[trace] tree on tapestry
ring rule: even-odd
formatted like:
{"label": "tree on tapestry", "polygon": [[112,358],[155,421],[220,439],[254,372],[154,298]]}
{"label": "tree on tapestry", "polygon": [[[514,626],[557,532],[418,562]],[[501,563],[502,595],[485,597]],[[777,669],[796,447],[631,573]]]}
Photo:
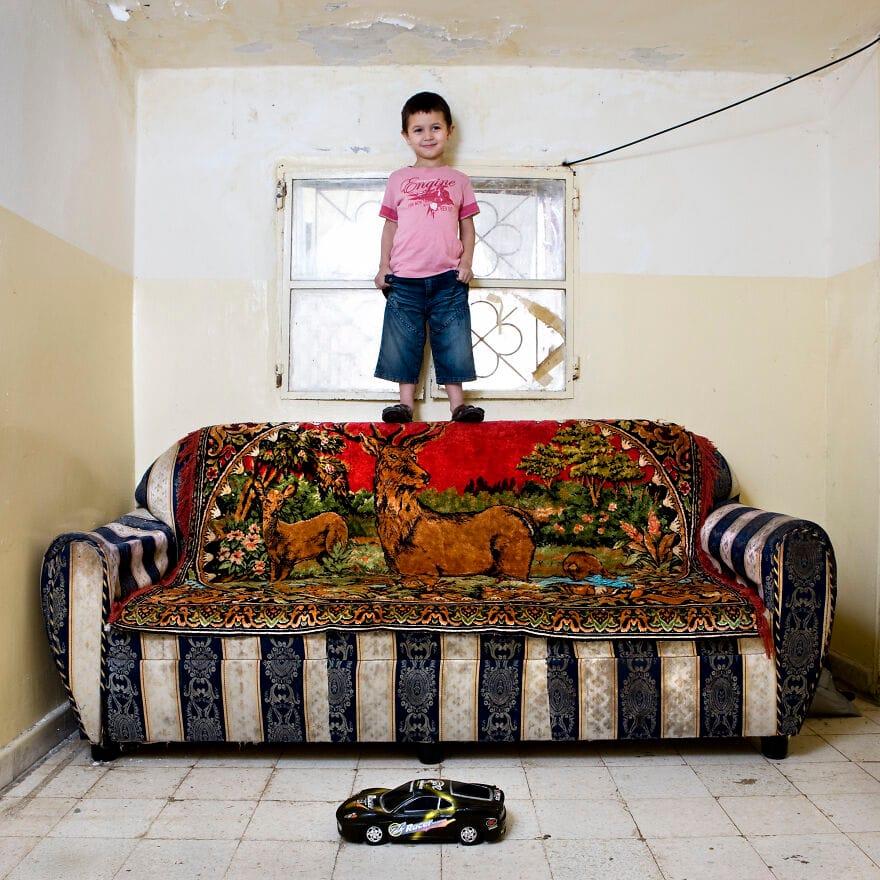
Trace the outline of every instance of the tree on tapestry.
{"label": "tree on tapestry", "polygon": [[631,482],[644,480],[644,473],[628,455],[617,449],[594,426],[587,423],[579,422],[561,427],[548,444],[540,444],[518,465],[519,469],[545,480],[549,485],[567,470],[572,478],[579,479],[588,490],[594,507],[599,507],[601,489],[610,485],[618,492],[620,485],[626,485],[631,492]]}
{"label": "tree on tapestry", "polygon": [[247,478],[242,485],[235,518],[242,522],[256,499],[257,483],[264,490],[271,488],[280,488],[280,484],[295,475],[306,479],[316,488],[321,500],[331,495],[341,500],[346,498],[349,492],[347,464],[336,456],[345,451],[345,440],[338,435],[323,430],[306,429],[295,432],[280,431],[276,439],[263,439],[254,455],[242,457]]}
{"label": "tree on tapestry", "polygon": [[562,426],[547,444],[537,444],[516,467],[546,484],[549,498],[545,507],[533,512],[540,525],[540,543],[574,548],[602,547],[614,554],[603,555],[607,565],[614,569],[614,556],[621,563],[634,564],[660,571],[669,569],[679,540],[674,508],[662,504],[669,490],[667,485],[653,485],[649,474],[623,445],[621,435],[589,422],[575,422]]}

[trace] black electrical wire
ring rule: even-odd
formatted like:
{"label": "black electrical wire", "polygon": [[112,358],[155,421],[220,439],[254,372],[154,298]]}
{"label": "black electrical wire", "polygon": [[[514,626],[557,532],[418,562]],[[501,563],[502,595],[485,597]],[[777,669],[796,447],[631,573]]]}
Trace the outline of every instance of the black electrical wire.
{"label": "black electrical wire", "polygon": [[570,167],[599,158],[635,145],[721,113],[753,100],[802,79],[816,74],[826,69],[843,62],[855,56],[880,43],[880,35],[870,42],[846,55],[790,79],[784,81],[757,93],[696,117],[621,145],[580,159],[569,161],[564,161],[560,164],[565,167]]}

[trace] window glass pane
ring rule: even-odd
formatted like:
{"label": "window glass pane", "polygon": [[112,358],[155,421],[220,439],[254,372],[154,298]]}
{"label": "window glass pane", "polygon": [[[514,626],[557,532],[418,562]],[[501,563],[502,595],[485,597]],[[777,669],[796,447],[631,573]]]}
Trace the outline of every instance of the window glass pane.
{"label": "window glass pane", "polygon": [[346,392],[351,391],[397,391],[393,384],[373,377],[381,334],[385,300],[377,290],[351,289],[297,289],[290,292],[290,350],[288,380],[288,391]]}
{"label": "window glass pane", "polygon": [[558,289],[486,289],[471,289],[470,302],[477,382],[467,384],[469,389],[483,391],[564,391],[566,386],[565,367],[565,291]]}
{"label": "window glass pane", "polygon": [[[563,280],[565,263],[564,209],[565,187],[562,180],[487,178],[473,178],[473,184],[481,211],[474,219],[477,236],[473,268],[477,277],[498,279]],[[375,273],[383,221],[378,215],[385,184],[383,179],[319,179],[293,181],[293,211],[290,277],[294,279],[359,280],[371,278]]]}
{"label": "window glass pane", "polygon": [[292,181],[292,232],[290,277],[294,279],[329,280],[365,280],[374,278],[378,266],[381,231],[384,221],[378,215],[386,181],[378,179],[319,179]]}
{"label": "window glass pane", "polygon": [[477,236],[473,267],[476,278],[546,280],[563,280],[565,268],[565,183],[560,180],[488,178],[474,178],[472,182],[481,212],[474,219]]}

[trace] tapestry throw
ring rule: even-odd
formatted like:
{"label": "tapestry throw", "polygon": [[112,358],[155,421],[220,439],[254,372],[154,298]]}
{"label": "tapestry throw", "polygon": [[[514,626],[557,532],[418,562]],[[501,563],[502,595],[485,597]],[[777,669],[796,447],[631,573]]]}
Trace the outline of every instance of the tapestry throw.
{"label": "tapestry throw", "polygon": [[200,433],[188,543],[183,561],[168,581],[135,593],[114,609],[113,622],[123,628],[183,633],[314,632],[341,629],[370,629],[505,632],[564,637],[675,637],[756,635],[758,606],[754,596],[702,563],[695,530],[712,498],[718,465],[710,443],[678,426],[653,422],[580,420],[564,422],[419,423],[253,424],[214,426]]}

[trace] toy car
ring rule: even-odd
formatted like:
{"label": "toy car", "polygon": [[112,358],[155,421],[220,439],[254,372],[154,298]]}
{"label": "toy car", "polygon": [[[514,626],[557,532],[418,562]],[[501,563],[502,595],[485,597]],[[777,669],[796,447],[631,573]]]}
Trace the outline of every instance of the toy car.
{"label": "toy car", "polygon": [[382,788],[365,789],[341,804],[336,813],[339,833],[348,840],[376,845],[389,841],[456,840],[465,845],[473,845],[485,840],[496,840],[504,834],[506,818],[503,791],[494,786],[476,783],[465,783],[442,779],[416,779],[392,789]]}

